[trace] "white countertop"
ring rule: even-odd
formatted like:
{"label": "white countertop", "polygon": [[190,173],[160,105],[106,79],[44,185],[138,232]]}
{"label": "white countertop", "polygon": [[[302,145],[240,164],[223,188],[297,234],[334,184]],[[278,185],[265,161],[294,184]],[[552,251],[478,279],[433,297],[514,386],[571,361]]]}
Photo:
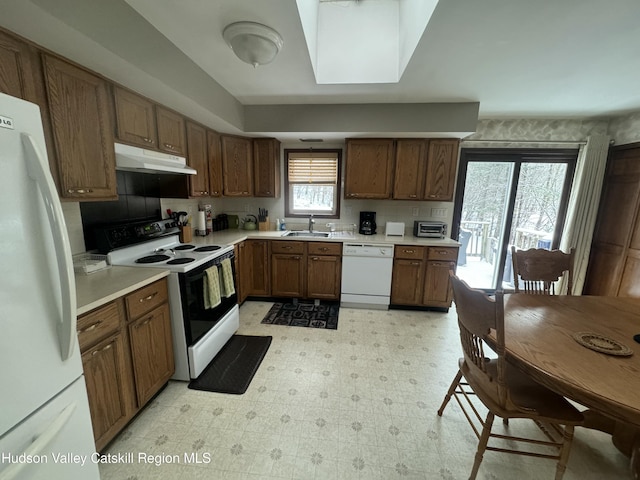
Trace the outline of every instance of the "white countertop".
{"label": "white countertop", "polygon": [[155,268],[143,268],[116,266],[111,267],[88,275],[76,274],[77,315],[81,315],[120,297],[156,281],[169,275],[169,271]]}
{"label": "white countertop", "polygon": [[449,238],[440,239],[426,238],[417,238],[412,235],[398,236],[387,236],[383,234],[369,235],[354,234],[349,236],[339,233],[333,237],[289,237],[285,236],[291,231],[263,231],[241,230],[236,229],[213,232],[206,236],[194,236],[191,243],[199,245],[210,244],[227,244],[232,245],[247,239],[276,239],[306,241],[341,242],[350,243],[369,243],[397,245],[438,246],[458,247],[460,243]]}

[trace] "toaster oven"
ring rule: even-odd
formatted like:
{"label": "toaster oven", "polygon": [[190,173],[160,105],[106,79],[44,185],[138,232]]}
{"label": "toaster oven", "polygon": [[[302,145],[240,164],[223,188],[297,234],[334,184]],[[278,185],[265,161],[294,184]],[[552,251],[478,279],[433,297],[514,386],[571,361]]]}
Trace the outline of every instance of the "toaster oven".
{"label": "toaster oven", "polygon": [[414,221],[414,229],[413,233],[415,237],[434,238],[445,238],[447,231],[447,226],[444,222],[430,221]]}

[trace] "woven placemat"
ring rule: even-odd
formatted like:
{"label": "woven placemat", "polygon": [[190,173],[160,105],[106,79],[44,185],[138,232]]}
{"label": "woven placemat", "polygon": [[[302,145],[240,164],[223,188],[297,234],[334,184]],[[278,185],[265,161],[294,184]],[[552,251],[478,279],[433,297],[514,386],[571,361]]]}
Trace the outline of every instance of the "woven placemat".
{"label": "woven placemat", "polygon": [[629,356],[633,355],[633,351],[625,345],[617,341],[596,333],[588,332],[580,332],[573,334],[573,338],[579,343],[589,349],[602,353],[619,356]]}

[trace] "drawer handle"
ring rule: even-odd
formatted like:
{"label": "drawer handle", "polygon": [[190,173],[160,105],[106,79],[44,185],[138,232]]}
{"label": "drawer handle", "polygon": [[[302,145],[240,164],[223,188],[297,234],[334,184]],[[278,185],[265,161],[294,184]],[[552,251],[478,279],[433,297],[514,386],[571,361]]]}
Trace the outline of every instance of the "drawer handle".
{"label": "drawer handle", "polygon": [[406,249],[402,251],[405,253],[411,253],[409,254],[415,253],[415,250],[406,250]]}
{"label": "drawer handle", "polygon": [[67,193],[85,194],[89,193],[93,193],[93,190],[91,189],[69,189],[68,188]]}
{"label": "drawer handle", "polygon": [[146,297],[139,299],[139,303],[140,303],[151,300],[152,299],[159,293],[157,292],[155,292]]}
{"label": "drawer handle", "polygon": [[329,248],[327,247],[323,247],[321,248],[320,249],[320,250],[325,252],[329,250]]}
{"label": "drawer handle", "polygon": [[417,195],[415,194],[410,194],[409,197],[412,198],[417,198]]}
{"label": "drawer handle", "polygon": [[317,261],[319,260],[319,257],[312,257],[312,260]]}
{"label": "drawer handle", "polygon": [[421,262],[411,262],[411,265],[421,265]]}
{"label": "drawer handle", "polygon": [[169,149],[173,150],[177,150],[177,147],[173,146],[172,144],[164,143],[164,146]]}
{"label": "drawer handle", "polygon": [[290,246],[283,246],[282,248],[285,249],[290,250],[294,247]]}
{"label": "drawer handle", "polygon": [[96,351],[92,352],[92,356],[94,356],[101,352],[103,352],[110,349],[112,346],[112,344],[109,344],[102,348],[103,349],[95,350]]}
{"label": "drawer handle", "polygon": [[446,255],[450,252],[440,250],[435,252],[438,254],[441,255]]}
{"label": "drawer handle", "polygon": [[78,332],[81,333],[85,333],[93,330],[99,326],[102,322],[102,320],[100,320],[90,326],[83,329]]}

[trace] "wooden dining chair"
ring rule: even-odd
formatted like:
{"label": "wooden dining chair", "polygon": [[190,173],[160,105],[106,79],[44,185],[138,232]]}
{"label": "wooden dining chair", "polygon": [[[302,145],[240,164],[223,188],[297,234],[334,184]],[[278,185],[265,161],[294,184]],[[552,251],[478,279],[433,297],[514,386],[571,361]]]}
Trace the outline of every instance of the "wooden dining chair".
{"label": "wooden dining chair", "polygon": [[520,281],[522,281],[524,293],[532,294],[555,295],[555,283],[566,274],[566,291],[568,295],[572,295],[573,283],[573,269],[575,248],[571,249],[569,253],[565,253],[560,250],[530,249],[526,250],[518,250],[512,245],[512,258],[515,293],[521,292]]}
{"label": "wooden dining chair", "polygon": [[[459,362],[459,369],[437,413],[441,416],[452,395],[461,408],[479,441],[470,479],[475,479],[485,452],[492,451],[553,459],[557,460],[555,480],[561,479],[566,468],[573,436],[574,427],[583,423],[583,415],[563,397],[540,385],[505,360],[504,304],[502,292],[497,292],[494,299],[479,290],[472,289],[451,272],[451,279],[458,318],[463,355]],[[541,431],[540,438],[525,438],[508,435],[511,424],[505,422],[504,433],[494,433],[492,429],[495,415],[506,421],[510,419],[532,419]],[[486,350],[493,358],[485,357],[486,338],[494,331],[492,350]],[[488,412],[484,421],[480,414],[481,406],[478,402],[482,403]]]}

